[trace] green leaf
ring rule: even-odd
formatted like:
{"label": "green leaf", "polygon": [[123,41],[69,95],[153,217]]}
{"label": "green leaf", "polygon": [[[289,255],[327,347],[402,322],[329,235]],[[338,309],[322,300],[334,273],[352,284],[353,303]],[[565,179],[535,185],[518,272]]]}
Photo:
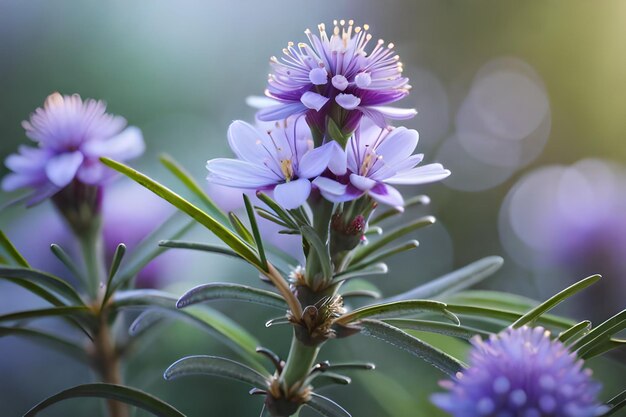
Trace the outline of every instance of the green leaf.
{"label": "green leaf", "polygon": [[344,134],[341,129],[331,117],[327,117],[327,133],[330,138],[336,141],[340,145],[342,149],[345,149],[347,143],[351,135],[352,134]]}
{"label": "green leaf", "polygon": [[310,226],[305,225],[300,228],[303,237],[310,245],[318,257],[324,278],[330,279],[332,276],[332,263],[330,258],[329,249],[321,240],[315,230]]}
{"label": "green leaf", "polygon": [[402,329],[406,329],[436,333],[448,336],[469,340],[478,335],[482,338],[487,338],[492,333],[470,327],[426,320],[408,319],[384,319],[383,322]]}
{"label": "green leaf", "polygon": [[315,380],[315,388],[318,389],[323,386],[333,385],[348,385],[352,382],[351,378],[344,375],[339,374],[332,372],[328,372],[326,371],[322,373],[318,372],[314,373],[307,377],[305,381],[304,385],[312,384]]}
{"label": "green leaf", "polygon": [[507,310],[524,313],[540,304],[538,301],[526,297],[498,291],[480,290],[467,290],[462,292],[448,295],[440,298],[444,301],[448,303],[464,305],[474,305],[484,307]]}
{"label": "green leaf", "polygon": [[181,236],[185,233],[195,224],[193,220],[188,220],[184,214],[180,212],[176,212],[143,239],[125,259],[124,264],[114,278],[112,286],[112,292],[127,285],[145,266],[159,255],[165,250],[156,244],[164,237],[175,239]]}
{"label": "green leaf", "polygon": [[389,218],[403,213],[406,209],[416,205],[428,205],[430,202],[430,198],[425,195],[419,195],[406,200],[403,209],[405,210],[399,210],[396,208],[392,208],[387,210],[376,216],[371,220],[369,221],[369,225],[375,225]]}
{"label": "green leaf", "polygon": [[344,300],[352,298],[363,297],[377,299],[381,298],[381,296],[380,292],[376,291],[366,290],[353,290],[355,291],[351,291],[343,292],[341,295]]}
{"label": "green leaf", "polygon": [[62,306],[60,307],[55,307],[23,311],[0,315],[0,322],[27,320],[49,317],[55,317],[59,316],[64,317],[70,317],[80,319],[93,318],[93,313],[87,306]]}
{"label": "green leaf", "polygon": [[560,333],[557,339],[563,343],[565,343],[571,339],[575,339],[584,335],[590,330],[591,326],[591,322],[589,320],[585,320],[580,322],[566,330]]}
{"label": "green leaf", "polygon": [[273,210],[277,217],[281,219],[284,222],[288,224],[289,228],[294,229],[298,229],[298,224],[290,213],[289,213],[284,209],[277,203],[267,195],[261,192],[257,192],[256,194],[259,199],[266,204],[269,208]]}
{"label": "green leaf", "polygon": [[603,354],[611,350],[626,347],[626,340],[621,339],[609,338],[605,338],[602,342],[598,343],[594,343],[594,345],[588,349],[580,349],[578,356],[584,360],[588,360],[592,358]]}
{"label": "green leaf", "polygon": [[10,258],[18,265],[25,268],[30,268],[30,266],[26,260],[12,243],[6,235],[1,229],[0,232],[0,246],[7,254],[9,258]]}
{"label": "green leaf", "polygon": [[235,322],[218,311],[205,306],[194,306],[184,309],[176,309],[176,303],[177,299],[169,294],[155,290],[133,290],[115,293],[108,307],[113,310],[147,308],[157,309],[163,313],[188,322],[199,327],[228,346],[257,368],[262,369],[256,351],[259,342],[243,328]]}
{"label": "green leaf", "polygon": [[112,260],[105,289],[105,293],[103,297],[101,305],[101,309],[104,308],[110,297],[112,292],[112,281],[116,274],[126,251],[126,246],[121,242],[116,248]]}
{"label": "green leaf", "polygon": [[32,340],[39,344],[40,343],[51,347],[69,356],[74,359],[84,363],[89,360],[84,349],[80,346],[71,341],[62,338],[39,330],[20,327],[0,327],[0,337],[16,336]]}
{"label": "green leaf", "polygon": [[534,321],[540,316],[574,294],[598,281],[602,277],[599,275],[593,275],[578,282],[560,292],[534,308],[514,322],[510,327],[517,328]]}
{"label": "green leaf", "polygon": [[311,398],[305,405],[315,410],[321,415],[325,417],[351,417],[351,415],[343,408],[335,402],[328,398],[315,393],[311,393]]}
{"label": "green leaf", "polygon": [[434,223],[435,222],[435,218],[431,216],[426,216],[412,222],[407,225],[398,228],[386,233],[379,239],[373,242],[371,242],[367,245],[360,248],[355,251],[351,263],[353,264],[357,264],[368,256],[374,253],[395,240],[411,232]]}
{"label": "green leaf", "polygon": [[129,335],[136,337],[142,334],[164,320],[162,312],[157,309],[153,310],[149,308],[140,313],[131,324],[129,327]]}
{"label": "green leaf", "polygon": [[211,215],[219,221],[223,223],[228,223],[228,219],[226,215],[204,191],[200,185],[194,180],[190,173],[186,170],[169,155],[164,154],[159,157],[162,164],[184,184],[193,194],[197,196]]}
{"label": "green leaf", "polygon": [[386,274],[388,271],[388,266],[384,263],[378,263],[367,267],[361,270],[349,272],[344,271],[339,273],[334,276],[334,282],[341,282],[369,275],[375,275]]}
{"label": "green leaf", "polygon": [[410,300],[366,306],[352,311],[341,316],[335,322],[338,324],[344,325],[367,318],[378,319],[393,317],[394,318],[426,312],[438,314],[442,315],[456,324],[460,323],[457,317],[448,310],[446,304],[441,302],[429,300]]}
{"label": "green leaf", "polygon": [[171,240],[162,240],[159,242],[159,246],[170,248],[186,249],[193,250],[202,251],[221,254],[240,259],[244,259],[242,257],[232,250],[226,247],[196,242],[192,242]]}
{"label": "green leaf", "polygon": [[81,282],[86,283],[86,279],[77,266],[71,259],[69,255],[65,251],[62,247],[56,244],[51,244],[50,247],[51,252],[61,261],[71,273],[74,277],[81,281]]}
{"label": "green leaf", "polygon": [[463,370],[465,365],[451,356],[413,336],[393,326],[377,320],[364,320],[359,324],[362,328],[361,333],[377,338],[391,344],[412,354],[422,359],[433,366],[452,377],[455,377],[456,373]]}
{"label": "green leaf", "polygon": [[234,234],[225,226],[206,213],[166,187],[162,185],[141,173],[125,165],[107,158],[100,158],[104,164],[125,175],[132,179],[156,194],[187,214],[215,234],[221,240],[246,260],[263,271],[267,271],[267,265],[262,265],[254,252],[247,244]]}
{"label": "green leaf", "polygon": [[286,311],[288,307],[284,299],[278,294],[268,291],[238,284],[226,283],[210,283],[195,287],[181,296],[177,302],[176,307],[181,308],[197,303],[214,300],[236,300],[260,304]]}
{"label": "green leaf", "polygon": [[219,376],[232,379],[249,384],[255,387],[263,389],[267,389],[267,377],[256,371],[238,362],[228,359],[215,356],[200,355],[196,356],[190,356],[180,359],[172,364],[164,373],[165,380],[171,380],[181,376],[196,375],[210,375]]}
{"label": "green leaf", "polygon": [[608,401],[606,405],[610,407],[608,411],[601,416],[606,417],[615,415],[618,411],[626,406],[626,389]]}
{"label": "green leaf", "polygon": [[594,328],[584,336],[579,339],[571,346],[571,350],[577,351],[580,356],[595,346],[595,345],[603,343],[610,339],[614,335],[626,328],[626,309],[620,312]]}
{"label": "green leaf", "polygon": [[414,249],[419,246],[419,242],[416,240],[412,240],[402,244],[394,247],[385,251],[380,251],[377,255],[367,258],[363,260],[357,264],[353,264],[345,270],[349,272],[360,270],[374,264],[378,263],[383,260],[393,255]]}
{"label": "green leaf", "polygon": [[408,299],[429,299],[442,296],[460,291],[481,281],[496,272],[503,265],[503,258],[496,256],[490,256],[477,261],[470,264],[457,270],[442,276],[399,295],[389,298],[389,301],[396,301]]}
{"label": "green leaf", "polygon": [[93,383],[78,386],[62,391],[46,399],[35,406],[26,413],[23,417],[34,417],[41,411],[56,403],[67,399],[84,397],[103,398],[114,400],[126,403],[148,411],[153,414],[160,417],[184,417],[186,416],[170,405],[151,395],[137,389],[118,385],[102,383]]}
{"label": "green leaf", "polygon": [[[487,308],[483,307],[467,305],[463,305],[448,303],[446,308],[453,313],[459,315],[464,316],[479,317],[506,323],[507,325],[519,319],[523,314],[517,312],[498,309]],[[558,328],[565,329],[570,328],[574,323],[570,320],[564,319],[556,316],[548,315],[543,315],[538,318],[538,322],[541,324]]]}
{"label": "green leaf", "polygon": [[254,210],[249,198],[246,194],[243,194],[244,203],[248,216],[254,239],[261,263],[266,266],[267,260],[263,246],[263,242],[261,236],[256,219]]}
{"label": "green leaf", "polygon": [[342,370],[342,371],[349,370],[374,370],[376,366],[372,363],[368,362],[350,362],[346,363],[338,363],[334,364],[332,363],[327,365],[326,369],[335,371]]}
{"label": "green leaf", "polygon": [[84,305],[83,301],[78,293],[65,281],[57,277],[38,270],[16,267],[0,266],[0,279],[5,279],[20,285],[21,280],[26,280],[40,285],[47,289],[55,292],[69,301],[78,305]]}
{"label": "green leaf", "polygon": [[229,215],[230,223],[234,229],[241,238],[248,244],[252,246],[255,243],[253,235],[250,232],[245,225],[234,212],[229,212],[228,217]]}

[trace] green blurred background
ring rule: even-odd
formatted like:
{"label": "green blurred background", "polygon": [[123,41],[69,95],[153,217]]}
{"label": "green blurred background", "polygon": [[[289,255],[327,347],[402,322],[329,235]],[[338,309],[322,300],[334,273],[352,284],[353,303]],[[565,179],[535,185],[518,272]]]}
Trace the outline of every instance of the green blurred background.
{"label": "green blurred background", "polygon": [[[419,116],[405,124],[420,131],[420,150],[428,159],[454,165],[454,161],[440,161],[442,146],[455,129],[455,115],[470,90],[475,75],[485,64],[498,57],[516,57],[534,69],[549,101],[551,126],[544,149],[537,145],[538,158],[506,172],[488,189],[472,191],[448,184],[404,190],[407,195],[428,192],[433,202],[428,208],[410,211],[410,215],[433,213],[439,224],[416,234],[422,245],[415,253],[397,256],[390,263],[391,274],[376,280],[387,296],[405,290],[479,258],[496,254],[506,257],[506,265],[483,285],[542,299],[577,278],[539,274],[511,260],[502,246],[497,217],[506,194],[523,174],[545,164],[569,164],[590,156],[622,164],[626,161],[626,55],[624,51],[626,3],[622,1],[422,1],[232,1],[97,1],[0,0],[0,155],[2,159],[26,141],[20,123],[53,91],[106,100],[110,112],[121,115],[143,131],[149,150],[134,165],[166,183],[173,184],[156,162],[159,153],[168,151],[201,180],[205,175],[204,165],[208,158],[230,155],[225,138],[226,127],[233,119],[253,120],[254,110],[245,105],[246,96],[263,94],[270,55],[278,55],[287,41],[304,41],[303,29],[338,18],[352,18],[358,23],[369,23],[374,36],[393,41],[415,89],[400,105],[418,108]],[[226,349],[187,325],[171,325],[134,358],[127,371],[128,382],[161,396],[191,416],[258,416],[262,400],[248,397],[244,387],[224,380],[201,378],[164,383],[160,376],[167,365],[184,354],[230,354]],[[357,416],[437,416],[426,399],[441,376],[419,361],[382,344],[357,336],[344,343],[329,342],[325,357],[368,360],[378,363],[378,374],[356,379],[353,386],[327,389],[327,393]],[[26,343],[0,338],[0,407],[4,416],[18,415],[38,400],[69,385],[88,381],[90,376],[68,360]],[[174,277],[180,291],[200,282],[227,280],[255,284],[255,271],[216,257],[204,257]],[[262,326],[272,313],[244,305],[232,306],[221,304],[216,306],[249,328],[259,339],[283,355],[287,352],[288,329]],[[93,415],[100,410],[97,400],[77,400],[49,410],[49,416]],[[12,223],[26,213],[24,208],[13,208],[0,213],[0,226],[9,230]],[[598,360],[592,363],[601,376],[609,378],[607,397],[612,393],[609,374],[612,364]],[[7,286],[0,287],[3,310],[20,310],[20,302],[6,303]],[[464,344],[445,341],[450,350],[465,349]],[[477,168],[488,184],[496,175]],[[52,217],[50,206],[32,209]],[[38,240],[37,231],[32,232],[33,245],[49,244]],[[598,307],[600,318],[613,313]],[[577,316],[586,316],[584,311],[569,309]],[[196,231],[196,238],[210,239]]]}

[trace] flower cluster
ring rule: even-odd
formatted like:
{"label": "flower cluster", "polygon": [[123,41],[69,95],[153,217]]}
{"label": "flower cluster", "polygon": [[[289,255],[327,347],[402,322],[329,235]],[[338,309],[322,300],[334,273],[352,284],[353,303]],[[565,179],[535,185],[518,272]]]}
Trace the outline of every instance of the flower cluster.
{"label": "flower cluster", "polygon": [[13,171],[2,180],[2,187],[6,192],[24,188],[34,189],[30,203],[35,203],[55,194],[69,185],[75,180],[86,185],[100,185],[113,173],[100,163],[99,158],[104,156],[124,161],[139,156],[144,152],[144,144],[141,132],[137,127],[126,127],[126,120],[119,116],[114,116],[106,113],[106,103],[90,99],[83,101],[79,95],[64,96],[58,93],[52,93],[45,101],[43,108],[39,108],[22,124],[28,137],[37,143],[38,147],[21,146],[18,153],[10,155],[6,160],[6,166]]}
{"label": "flower cluster", "polygon": [[[213,159],[207,165],[209,182],[245,189],[272,191],[277,202],[287,209],[293,209],[305,203],[312,191],[316,190],[326,199],[335,203],[355,200],[366,194],[377,202],[401,208],[404,203],[402,196],[391,184],[421,184],[440,180],[451,174],[438,163],[417,167],[424,155],[412,155],[418,143],[418,132],[403,127],[393,128],[387,124],[387,119],[407,119],[417,114],[413,109],[401,110],[380,106],[400,100],[409,92],[408,78],[402,76],[402,67],[391,43],[386,47],[381,39],[369,53],[367,46],[372,37],[367,26],[355,27],[353,21],[342,21],[336,23],[330,38],[323,24],[319,26],[320,36],[306,31],[310,44],[287,45],[282,60],[272,57],[272,69],[266,94],[280,104],[261,109],[257,116],[260,121],[276,121],[275,127],[266,130],[238,121],[231,124],[228,135],[229,143],[238,159]],[[340,130],[341,141],[329,125],[329,120]]]}
{"label": "flower cluster", "polygon": [[596,398],[601,386],[591,379],[591,370],[582,368],[583,363],[561,343],[550,338],[549,332],[540,327],[532,328],[525,326],[517,329],[510,328],[484,342],[477,336],[472,342],[474,347],[470,355],[470,367],[464,372],[458,374],[456,380],[441,383],[451,392],[433,395],[433,403],[456,417],[506,416],[540,417],[544,416],[559,417],[592,417],[601,415],[606,410],[596,402]]}

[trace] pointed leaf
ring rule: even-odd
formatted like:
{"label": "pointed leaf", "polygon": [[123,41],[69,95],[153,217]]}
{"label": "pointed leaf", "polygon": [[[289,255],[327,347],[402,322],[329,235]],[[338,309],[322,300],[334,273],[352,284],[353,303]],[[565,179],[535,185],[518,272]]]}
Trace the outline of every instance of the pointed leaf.
{"label": "pointed leaf", "polygon": [[426,362],[452,377],[455,377],[456,373],[463,370],[465,365],[446,353],[422,341],[395,327],[377,320],[364,320],[359,324],[362,328],[361,333],[377,338],[391,344],[412,354],[422,359]]}
{"label": "pointed leaf", "polygon": [[93,383],[91,384],[80,385],[60,392],[39,403],[26,413],[23,417],[34,417],[41,411],[56,403],[67,399],[84,397],[103,398],[114,400],[126,403],[148,411],[154,415],[160,417],[184,417],[186,416],[170,405],[151,395],[137,389],[118,385],[102,383]]}
{"label": "pointed leaf", "polygon": [[593,284],[598,281],[601,277],[600,275],[593,275],[578,282],[560,292],[534,308],[514,322],[510,327],[517,328],[534,321],[540,316],[571,296]]}
{"label": "pointed leaf", "polygon": [[18,265],[25,268],[30,268],[30,266],[26,260],[17,249],[6,235],[1,229],[0,232],[0,247],[5,251],[9,258],[10,258]]}
{"label": "pointed leaf", "polygon": [[579,355],[592,348],[595,344],[603,343],[619,332],[626,328],[626,309],[620,312],[594,328],[588,333],[575,342],[570,348],[574,351],[578,351]]}
{"label": "pointed leaf", "polygon": [[564,331],[559,334],[558,339],[560,342],[565,343],[570,340],[583,336],[590,330],[591,326],[591,322],[588,320],[584,320]]}
{"label": "pointed leaf", "polygon": [[84,305],[83,301],[78,293],[65,281],[55,276],[41,271],[19,267],[0,266],[0,279],[6,279],[20,285],[21,280],[26,280],[35,283],[55,292],[69,301],[78,305]]}
{"label": "pointed leaf", "polygon": [[503,265],[503,258],[496,256],[490,256],[477,261],[457,270],[426,283],[404,293],[389,298],[388,301],[398,301],[408,299],[429,299],[439,297],[465,289],[481,281],[496,272]]}
{"label": "pointed leaf", "polygon": [[243,259],[242,257],[232,250],[226,247],[202,243],[197,242],[193,242],[170,240],[162,240],[159,242],[159,246],[169,248],[175,248],[202,251],[221,254],[239,259]]}
{"label": "pointed leaf", "polygon": [[[467,305],[452,304],[448,303],[446,308],[453,313],[462,316],[479,317],[506,323],[507,325],[519,319],[523,315],[520,313],[511,311]],[[550,315],[542,315],[537,320],[540,324],[554,327],[564,329],[570,328],[574,323],[573,321]]]}
{"label": "pointed leaf", "polygon": [[324,278],[328,278],[332,277],[332,264],[328,250],[328,247],[323,243],[318,235],[315,230],[310,226],[305,225],[300,228],[303,238],[309,243],[311,247],[315,252],[319,260],[322,271]]}
{"label": "pointed leaf", "polygon": [[176,304],[179,309],[197,303],[214,300],[237,300],[255,303],[279,309],[285,311],[288,307],[284,299],[278,294],[264,290],[239,284],[221,283],[210,283],[195,287],[184,294],[180,297]]}
{"label": "pointed leaf", "polygon": [[321,415],[325,417],[352,417],[346,410],[330,399],[315,393],[310,394],[312,397],[305,405],[315,410]]}
{"label": "pointed leaf", "polygon": [[51,347],[61,352],[66,354],[72,358],[81,362],[88,362],[88,358],[84,349],[80,346],[71,341],[62,338],[39,330],[20,327],[0,327],[0,337],[16,336],[25,338]]}
{"label": "pointed leaf", "polygon": [[112,292],[112,281],[116,274],[126,251],[126,246],[121,242],[116,248],[111,262],[111,266],[109,272],[105,289],[105,293],[103,297],[101,305],[101,309],[104,307],[109,299]]}
{"label": "pointed leaf", "polygon": [[383,321],[386,323],[399,328],[442,334],[443,335],[469,340],[478,334],[482,339],[487,337],[492,333],[478,329],[460,325],[454,325],[447,323],[438,322],[426,320],[406,319],[384,319]]}
{"label": "pointed leaf", "polygon": [[261,192],[257,192],[256,194],[258,198],[274,211],[277,217],[278,217],[283,221],[288,224],[290,228],[294,229],[298,229],[298,223],[294,220],[293,216],[284,209],[277,203],[267,195]]}
{"label": "pointed leaf", "polygon": [[125,165],[107,158],[101,158],[101,161],[106,165],[127,176],[161,197],[191,217],[211,231],[221,240],[249,262],[264,271],[267,271],[267,266],[261,264],[258,258],[254,252],[247,244],[234,234],[225,226],[206,213],[166,187],[162,185],[141,173]]}
{"label": "pointed leaf", "polygon": [[388,266],[384,263],[378,263],[367,267],[361,270],[350,272],[341,272],[335,275],[333,282],[342,282],[356,278],[360,278],[369,275],[375,275],[386,274],[388,271]]}
{"label": "pointed leaf", "polygon": [[363,260],[357,264],[353,264],[345,271],[350,272],[360,270],[377,263],[393,255],[414,249],[419,246],[419,242],[416,240],[412,240],[402,244],[394,247],[384,251],[379,252],[377,255],[369,257]]}
{"label": "pointed leaf", "polygon": [[441,302],[429,300],[409,300],[399,302],[371,305],[357,309],[343,315],[334,321],[338,324],[345,325],[365,318],[378,319],[393,317],[399,317],[426,312],[434,313],[442,315],[456,324],[460,323],[456,316],[446,309],[446,304]]}
{"label": "pointed leaf", "polygon": [[69,317],[77,319],[94,319],[92,310],[85,306],[63,306],[59,307],[55,307],[23,311],[0,315],[0,322],[28,320],[50,317]]}
{"label": "pointed leaf", "polygon": [[602,415],[602,417],[617,416],[617,412],[626,406],[626,389],[619,394],[614,397],[605,404],[610,407],[608,411]]}
{"label": "pointed leaf", "polygon": [[164,320],[163,314],[158,310],[147,309],[139,314],[131,324],[129,327],[129,335],[136,337],[142,334]]}
{"label": "pointed leaf", "polygon": [[189,356],[181,359],[172,364],[164,373],[164,379],[171,380],[181,376],[196,375],[214,375],[232,379],[249,384],[255,387],[265,389],[267,388],[267,380],[265,376],[254,370],[238,362],[225,358],[214,356],[199,355],[197,356]]}
{"label": "pointed leaf", "polygon": [[254,240],[259,256],[260,260],[263,265],[267,264],[267,260],[263,246],[263,243],[256,219],[254,210],[249,198],[246,194],[243,194],[244,203],[248,216],[253,235]]}
{"label": "pointed leaf", "polygon": [[166,154],[162,154],[159,158],[162,164],[184,184],[193,194],[197,196],[211,215],[225,225],[229,221],[226,215],[204,191],[200,185],[194,180],[190,173],[186,170],[170,156]]}
{"label": "pointed leaf", "polygon": [[69,255],[65,251],[62,247],[56,244],[51,244],[50,247],[51,251],[66,267],[70,271],[73,276],[82,282],[86,284],[86,279],[77,266],[71,259]]}

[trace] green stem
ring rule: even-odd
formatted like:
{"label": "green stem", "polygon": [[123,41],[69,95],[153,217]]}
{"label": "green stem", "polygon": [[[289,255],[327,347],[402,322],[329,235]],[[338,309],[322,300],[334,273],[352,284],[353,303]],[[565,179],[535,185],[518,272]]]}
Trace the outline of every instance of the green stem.
{"label": "green stem", "polygon": [[280,377],[281,386],[286,393],[293,392],[293,388],[300,389],[301,382],[305,380],[314,364],[320,349],[319,346],[314,347],[305,345],[298,340],[294,334],[292,338],[291,347],[284,367]]}
{"label": "green stem", "polygon": [[[313,212],[313,226],[321,241],[328,247],[330,225],[333,209],[333,203],[321,198],[319,200],[311,203],[311,208]],[[319,285],[316,281],[316,277],[321,276],[322,270],[321,261],[314,251],[310,251],[306,261],[306,275],[307,283],[310,288],[319,288]],[[329,279],[331,277],[323,277]]]}
{"label": "green stem", "polygon": [[90,228],[77,235],[81,248],[86,272],[85,277],[86,281],[85,283],[88,294],[93,301],[97,301],[101,285],[104,281],[106,274],[104,263],[104,247],[101,229],[101,222],[99,218],[94,220]]}

